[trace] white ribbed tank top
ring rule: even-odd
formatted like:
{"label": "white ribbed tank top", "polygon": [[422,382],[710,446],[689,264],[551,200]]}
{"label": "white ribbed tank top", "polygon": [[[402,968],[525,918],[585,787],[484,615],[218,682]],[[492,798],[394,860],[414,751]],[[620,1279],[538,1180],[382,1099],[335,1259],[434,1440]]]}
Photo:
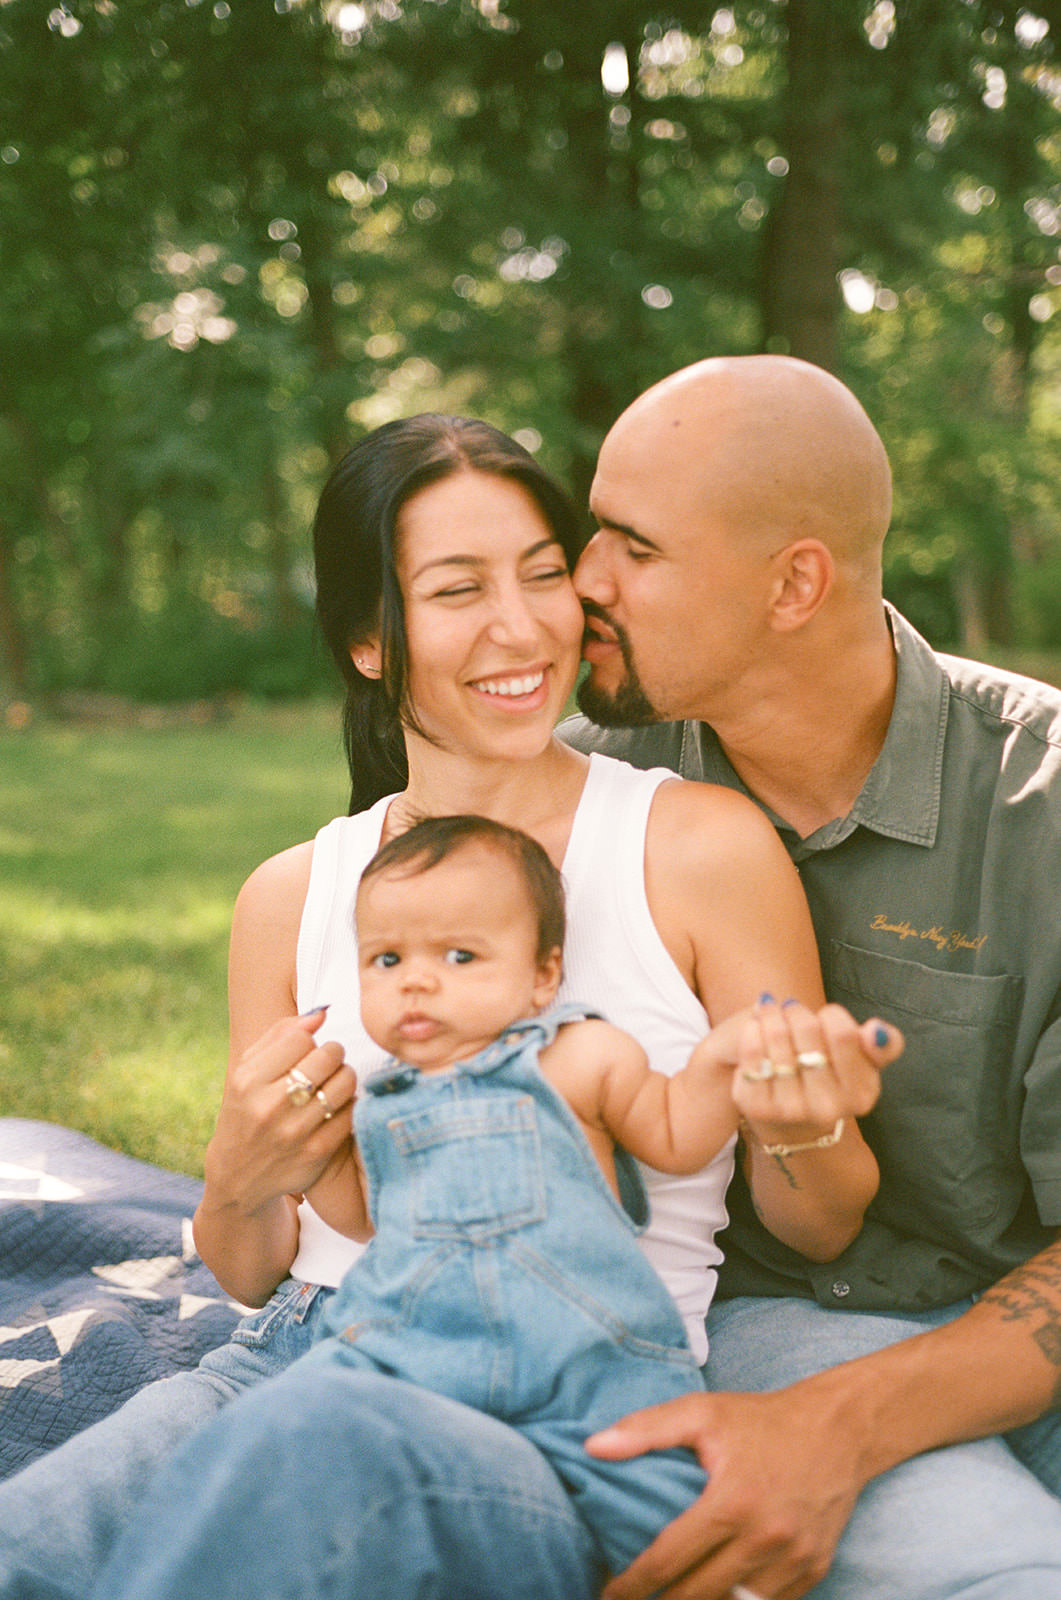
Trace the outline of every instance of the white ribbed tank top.
{"label": "white ribbed tank top", "polygon": [[[707,1015],[668,954],[649,913],[644,882],[645,834],[650,807],[659,785],[675,777],[668,769],[640,771],[607,756],[593,754],[562,866],[566,891],[568,927],[559,1000],[583,1002],[639,1039],[655,1069],[669,1075],[679,1070],[709,1027]],[[331,1008],[317,1038],[338,1040],[362,1081],[385,1057],[361,1025],[353,904],[361,872],[379,845],[390,796],[365,812],[331,821],[316,837],[297,950],[297,999],[300,1012],[325,1002]],[[702,1363],[707,1352],[704,1324],[722,1258],[714,1236],[725,1224],[724,1194],[733,1170],[733,1139],[707,1167],[693,1175],[673,1176],[642,1166],[653,1215],[640,1243],[680,1307],[695,1355]],[[305,1281],[335,1285],[363,1247],[334,1232],[304,1202],[300,1208],[300,1246],[291,1272]]]}

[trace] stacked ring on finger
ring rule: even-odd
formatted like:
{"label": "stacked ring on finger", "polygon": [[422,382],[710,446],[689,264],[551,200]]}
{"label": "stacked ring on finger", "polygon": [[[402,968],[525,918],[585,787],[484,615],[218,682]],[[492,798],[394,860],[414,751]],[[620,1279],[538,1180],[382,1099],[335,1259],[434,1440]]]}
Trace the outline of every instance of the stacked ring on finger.
{"label": "stacked ring on finger", "polygon": [[821,1050],[807,1050],[797,1053],[796,1058],[797,1066],[801,1069],[813,1071],[825,1069],[828,1065],[828,1058]]}
{"label": "stacked ring on finger", "polygon": [[298,1066],[291,1068],[285,1075],[286,1093],[288,1099],[293,1106],[300,1107],[306,1106],[316,1093],[316,1086],[313,1082]]}
{"label": "stacked ring on finger", "polygon": [[[816,1067],[826,1065],[826,1058],[817,1052],[806,1052],[796,1056],[795,1064],[773,1062],[770,1058],[763,1058],[760,1062],[758,1069],[750,1068],[742,1068],[741,1075],[746,1081],[759,1082],[797,1077],[803,1067]],[[813,1062],[803,1058],[814,1056]]]}
{"label": "stacked ring on finger", "polygon": [[335,1113],[324,1092],[323,1088],[318,1088],[315,1093],[315,1097],[322,1107],[325,1121],[332,1119]]}
{"label": "stacked ring on finger", "polygon": [[760,1062],[758,1069],[748,1068],[742,1069],[741,1076],[748,1081],[767,1081],[779,1078],[790,1078],[798,1075],[798,1066],[785,1063],[775,1063],[769,1057],[764,1057]]}

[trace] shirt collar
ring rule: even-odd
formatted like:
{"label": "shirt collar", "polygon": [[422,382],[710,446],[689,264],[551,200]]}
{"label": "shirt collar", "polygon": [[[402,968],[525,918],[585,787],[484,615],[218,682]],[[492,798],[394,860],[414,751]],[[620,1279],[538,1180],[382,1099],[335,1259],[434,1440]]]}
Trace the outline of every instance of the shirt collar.
{"label": "shirt collar", "polygon": [[[880,834],[927,847],[934,843],[939,820],[943,751],[949,709],[950,683],[930,646],[888,602],[884,604],[895,647],[897,666],[895,700],[884,744],[850,813],[825,825],[801,843],[806,852],[833,847],[861,825]],[[744,789],[712,730],[707,724],[685,724],[681,767],[684,775]],[[776,825],[792,831],[782,818],[771,816]]]}

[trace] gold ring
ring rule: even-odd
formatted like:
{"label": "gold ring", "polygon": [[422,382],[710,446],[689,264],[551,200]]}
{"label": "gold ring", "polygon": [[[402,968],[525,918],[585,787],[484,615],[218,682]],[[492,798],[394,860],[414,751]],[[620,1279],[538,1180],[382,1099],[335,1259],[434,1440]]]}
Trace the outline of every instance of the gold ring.
{"label": "gold ring", "polygon": [[329,1120],[336,1114],[327,1099],[322,1088],[317,1088],[315,1095],[316,1100],[321,1104],[324,1114],[324,1120]]}
{"label": "gold ring", "polygon": [[741,1069],[741,1075],[745,1080],[754,1082],[771,1080],[778,1074],[773,1063],[769,1058],[762,1058],[758,1069],[748,1068]]}
{"label": "gold ring", "polygon": [[818,1050],[810,1050],[797,1053],[796,1058],[797,1066],[802,1069],[814,1071],[823,1069],[828,1066],[828,1058],[824,1053]]}
{"label": "gold ring", "polygon": [[316,1092],[316,1087],[311,1079],[297,1067],[293,1067],[285,1075],[287,1097],[292,1105],[299,1108],[308,1104]]}

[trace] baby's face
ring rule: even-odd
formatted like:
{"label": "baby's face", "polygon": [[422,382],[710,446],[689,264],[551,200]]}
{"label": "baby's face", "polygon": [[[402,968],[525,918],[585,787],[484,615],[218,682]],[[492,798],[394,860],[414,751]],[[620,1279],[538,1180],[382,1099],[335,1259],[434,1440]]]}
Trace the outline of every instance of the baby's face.
{"label": "baby's face", "polygon": [[520,1018],[532,1014],[550,1003],[559,984],[560,953],[542,965],[537,959],[538,927],[529,891],[517,867],[501,851],[474,839],[428,870],[410,873],[407,866],[369,878],[359,892],[356,911],[362,1019],[369,1036],[390,1054],[422,1069],[437,1070],[474,1055]]}

